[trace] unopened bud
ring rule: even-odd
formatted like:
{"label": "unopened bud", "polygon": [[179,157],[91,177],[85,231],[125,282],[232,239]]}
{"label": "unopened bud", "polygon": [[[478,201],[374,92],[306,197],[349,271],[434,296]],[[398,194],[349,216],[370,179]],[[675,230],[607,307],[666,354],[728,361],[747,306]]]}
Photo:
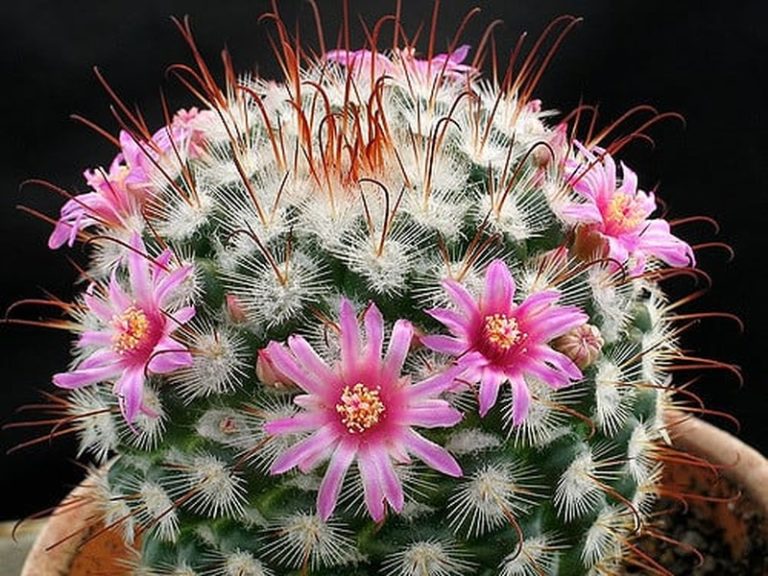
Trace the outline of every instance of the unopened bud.
{"label": "unopened bud", "polygon": [[273,388],[281,390],[294,387],[294,383],[280,371],[275,366],[267,350],[265,349],[260,349],[257,354],[256,369],[256,375],[260,382],[265,385]]}
{"label": "unopened bud", "polygon": [[604,344],[604,340],[599,330],[596,326],[589,324],[583,324],[553,341],[552,347],[571,359],[580,369],[584,369],[594,363],[600,355]]}
{"label": "unopened bud", "polygon": [[232,294],[227,294],[225,302],[227,313],[231,321],[236,324],[244,324],[247,320],[245,312],[240,302],[236,296]]}
{"label": "unopened bud", "polygon": [[587,261],[599,260],[607,256],[609,249],[608,243],[603,235],[592,227],[588,225],[581,225],[576,228],[574,240],[572,249],[575,256],[582,260]]}

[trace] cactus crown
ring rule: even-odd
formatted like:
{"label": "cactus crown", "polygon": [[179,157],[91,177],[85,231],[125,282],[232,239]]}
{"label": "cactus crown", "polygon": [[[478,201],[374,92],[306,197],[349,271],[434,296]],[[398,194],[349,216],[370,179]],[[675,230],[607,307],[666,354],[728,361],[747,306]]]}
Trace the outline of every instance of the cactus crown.
{"label": "cactus crown", "polygon": [[[669,449],[662,412],[673,400],[669,367],[680,359],[670,305],[658,285],[674,268],[694,266],[693,252],[655,212],[655,196],[640,190],[636,173],[613,158],[632,136],[609,142],[607,132],[577,136],[578,114],[560,121],[531,95],[549,55],[542,46],[557,43],[575,21],[558,18],[526,59],[489,79],[479,73],[484,51],[454,44],[445,52],[419,55],[408,42],[389,51],[336,49],[308,58],[276,18],[282,81],[229,75],[221,89],[195,50],[197,69],[181,75],[204,105],[177,112],[155,133],[123,107],[118,155],[109,166],[85,172],[90,191],[67,200],[49,242],[53,249],[85,239],[92,247],[87,289],[68,309],[77,338],[71,370],[55,375],[84,453],[109,464],[98,478],[99,503],[108,525],[119,526],[127,540],[142,540],[135,573],[187,575],[361,575],[424,576],[584,574],[613,574],[648,524],[660,477],[660,454]],[[189,26],[178,24],[194,50]]]}

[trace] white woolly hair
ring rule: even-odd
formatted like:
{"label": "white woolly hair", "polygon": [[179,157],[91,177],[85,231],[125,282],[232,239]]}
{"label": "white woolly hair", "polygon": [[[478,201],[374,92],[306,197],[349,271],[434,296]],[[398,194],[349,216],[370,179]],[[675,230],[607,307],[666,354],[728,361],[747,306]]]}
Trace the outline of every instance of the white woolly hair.
{"label": "white woolly hair", "polygon": [[383,573],[389,576],[461,576],[474,569],[475,565],[469,558],[469,554],[453,542],[435,539],[414,542],[387,557],[382,564]]}
{"label": "white woolly hair", "polygon": [[553,501],[559,515],[566,523],[583,516],[596,509],[603,500],[606,489],[606,483],[616,479],[618,473],[615,467],[615,460],[609,456],[612,450],[610,444],[599,444],[593,447],[584,446],[581,451],[572,461],[559,478]]}
{"label": "white woolly hair", "polygon": [[519,549],[506,556],[502,561],[499,567],[499,576],[554,576],[558,573],[559,559],[560,553],[565,547],[557,536],[551,533],[545,533],[540,535],[529,537],[524,539]]}
{"label": "white woolly hair", "polygon": [[471,538],[481,536],[511,522],[510,518],[514,518],[524,514],[541,499],[544,487],[532,468],[518,462],[506,462],[493,464],[484,464],[463,482],[459,486],[450,498],[448,519],[455,532],[465,534]]}
{"label": "white woolly hair", "polygon": [[502,393],[502,413],[508,437],[514,436],[514,440],[517,445],[542,448],[569,432],[569,426],[573,416],[572,407],[578,404],[582,399],[585,393],[584,388],[574,387],[554,390],[545,383],[533,378],[527,378],[526,382],[531,393],[531,401],[526,418],[517,426],[512,425],[514,409],[514,400],[510,391],[506,388]]}
{"label": "white woolly hair", "polygon": [[294,250],[289,253],[283,248],[275,249],[267,258],[263,255],[253,255],[243,260],[241,270],[225,273],[224,280],[226,287],[240,302],[250,323],[259,331],[279,326],[297,317],[307,305],[318,301],[328,291],[328,280],[326,271],[321,263],[314,258],[298,250]]}
{"label": "white woolly hair", "polygon": [[586,532],[580,558],[586,567],[591,567],[605,561],[621,560],[624,556],[623,546],[626,538],[633,529],[633,518],[627,509],[609,505],[604,507],[598,514],[597,518]]}
{"label": "white woolly hair", "polygon": [[226,517],[232,519],[242,518],[244,514],[245,494],[245,480],[233,471],[230,465],[215,456],[201,451],[192,455],[174,456],[165,464],[173,473],[164,481],[173,497],[184,503],[183,507],[193,512],[212,518]]}
{"label": "white woolly hair", "polygon": [[204,562],[207,566],[200,572],[200,576],[275,576],[274,572],[251,552],[237,548],[233,550],[224,552],[217,551],[209,554],[203,558]]}
{"label": "white woolly hair", "polygon": [[196,399],[229,393],[235,390],[246,377],[246,347],[244,339],[228,327],[206,320],[195,319],[184,327],[184,341],[192,352],[192,364],[175,371],[169,375],[169,382],[174,386],[185,403],[189,403]]}
{"label": "white woolly hair", "polygon": [[312,570],[355,563],[361,560],[351,533],[337,520],[322,521],[317,514],[308,512],[299,512],[280,518],[270,523],[265,532],[268,542],[261,548],[266,557],[282,566],[290,568],[300,568],[306,565]]}
{"label": "white woolly hair", "polygon": [[606,357],[597,362],[594,379],[595,383],[595,400],[594,419],[600,431],[610,437],[615,436],[623,427],[631,414],[638,391],[645,383],[642,374],[642,368],[636,347],[629,345],[623,345],[616,348]]}
{"label": "white woolly hair", "polygon": [[78,457],[85,453],[91,454],[97,462],[104,463],[111,453],[115,451],[119,442],[118,424],[119,410],[113,396],[105,393],[104,387],[93,386],[73,390],[68,397],[68,415],[74,422],[79,440]]}
{"label": "white woolly hair", "polygon": [[136,520],[142,532],[148,531],[162,541],[173,543],[177,540],[180,529],[177,507],[168,491],[160,483],[150,480],[143,479],[138,476],[130,477],[126,485],[128,487],[126,499]]}

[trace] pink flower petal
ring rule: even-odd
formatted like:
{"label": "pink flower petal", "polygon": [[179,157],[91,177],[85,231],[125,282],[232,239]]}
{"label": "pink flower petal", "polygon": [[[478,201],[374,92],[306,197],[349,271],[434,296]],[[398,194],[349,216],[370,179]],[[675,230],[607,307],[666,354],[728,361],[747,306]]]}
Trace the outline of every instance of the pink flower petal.
{"label": "pink flower petal", "polygon": [[528,330],[529,337],[543,342],[547,342],[570,331],[571,330],[586,323],[590,318],[576,307],[569,307],[561,306],[559,307],[553,307],[545,312],[541,312],[532,325]]}
{"label": "pink flower petal", "polygon": [[366,362],[370,364],[378,362],[381,357],[383,345],[384,334],[384,321],[380,311],[375,304],[371,304],[365,315],[364,319],[366,334]]}
{"label": "pink flower petal", "polygon": [[407,435],[407,445],[410,452],[423,461],[432,468],[447,475],[454,477],[460,477],[464,474],[455,458],[443,448],[420,435],[412,430],[408,430]]}
{"label": "pink flower petal", "polygon": [[189,306],[180,309],[172,313],[168,314],[169,318],[169,322],[167,324],[167,330],[170,332],[190,321],[196,314],[196,310],[194,306]]}
{"label": "pink flower petal", "polygon": [[547,364],[537,358],[536,361],[530,361],[525,364],[524,372],[529,375],[537,378],[550,387],[554,389],[559,389],[571,385],[572,381],[567,374],[554,367]]}
{"label": "pink flower petal", "polygon": [[115,273],[113,273],[108,286],[108,299],[110,303],[115,310],[123,311],[130,307],[133,303],[131,298],[126,294],[120,286],[116,278]]}
{"label": "pink flower petal", "polygon": [[297,467],[300,472],[306,474],[313,470],[322,463],[328,460],[332,455],[335,449],[338,438],[337,434],[333,443],[317,444],[316,449],[315,450],[304,455],[304,457],[298,462]]}
{"label": "pink flower petal", "polygon": [[414,426],[426,428],[445,427],[451,427],[457,424],[462,420],[463,416],[459,411],[449,405],[447,401],[436,399],[429,399],[413,404],[409,407],[406,424],[410,426]]}
{"label": "pink flower petal", "polygon": [[339,378],[335,373],[315,351],[307,341],[301,336],[291,336],[288,340],[288,345],[296,358],[305,370],[302,372],[314,375],[316,382],[320,382],[327,392],[335,393],[338,386]]}
{"label": "pink flower petal", "polygon": [[120,398],[120,406],[126,421],[130,424],[134,422],[142,404],[143,398],[143,394],[144,376],[143,367],[133,367],[126,370],[115,385],[115,392]]}
{"label": "pink flower petal", "polygon": [[466,341],[448,336],[442,335],[429,335],[420,337],[421,344],[434,351],[455,356],[460,356],[466,352],[469,347]]}
{"label": "pink flower petal", "polygon": [[326,414],[322,412],[305,412],[289,417],[272,420],[264,424],[264,429],[270,436],[277,436],[302,433],[318,429],[328,423],[328,418]]}
{"label": "pink flower petal", "polygon": [[507,266],[502,260],[495,259],[488,267],[485,278],[485,284],[483,296],[479,307],[483,310],[485,314],[492,313],[508,313],[512,306],[512,302],[515,292],[515,283]]}
{"label": "pink flower petal", "polygon": [[154,289],[154,301],[158,307],[165,307],[169,298],[192,274],[194,270],[192,266],[187,265],[172,270],[168,273],[163,273],[162,278],[157,284]]}
{"label": "pink flower petal", "polygon": [[91,293],[94,285],[93,284],[89,287],[89,291],[84,296],[84,301],[89,310],[95,314],[102,322],[106,323],[110,321],[114,315],[114,312],[106,302],[95,296]]}
{"label": "pink flower petal", "polygon": [[[322,396],[324,391],[323,382],[312,374],[306,372],[298,366],[293,356],[281,345],[275,342],[270,342],[266,349],[276,369],[290,380],[310,394]],[[299,335],[292,338],[301,338]]]}
{"label": "pink flower petal", "polygon": [[343,298],[340,305],[339,323],[340,333],[340,349],[342,366],[346,372],[352,372],[359,361],[360,351],[360,335],[356,316],[354,308],[351,302],[347,299]]}
{"label": "pink flower petal", "polygon": [[489,368],[483,371],[483,375],[480,382],[479,397],[479,413],[483,418],[492,407],[496,404],[500,388],[506,377],[503,373]]}
{"label": "pink flower petal", "polygon": [[455,335],[466,336],[466,319],[454,311],[447,309],[428,309],[426,313],[443,324]]}
{"label": "pink flower petal", "polygon": [[143,306],[151,306],[153,303],[153,292],[149,272],[149,265],[147,259],[146,249],[141,237],[138,233],[133,233],[130,240],[130,245],[132,249],[128,255],[128,265],[132,292],[137,301]]}
{"label": "pink flower petal", "polygon": [[457,64],[461,64],[467,57],[471,48],[470,44],[465,44],[460,46],[449,55],[450,62]]}
{"label": "pink flower petal", "polygon": [[629,259],[631,251],[635,249],[635,246],[628,244],[626,237],[622,238],[618,238],[611,236],[605,236],[609,248],[608,253],[608,257],[614,260],[620,264],[624,264]]}
{"label": "pink flower petal", "polygon": [[460,283],[447,279],[442,282],[444,288],[452,300],[469,320],[474,320],[480,316],[480,311],[472,295]]}
{"label": "pink flower petal", "polygon": [[579,223],[586,223],[584,224],[602,222],[603,217],[598,207],[592,203],[586,202],[584,203],[572,203],[567,205],[561,209],[561,213],[564,219]]}
{"label": "pink flower petal", "polygon": [[694,266],[696,261],[693,251],[688,244],[671,234],[669,224],[663,220],[657,219],[649,221],[640,236],[640,249],[659,258],[669,265],[675,267]]}
{"label": "pink flower petal", "polygon": [[445,370],[417,383],[410,386],[407,390],[409,397],[413,400],[419,401],[440,395],[444,392],[454,388],[455,384],[455,380],[463,370],[457,366]]}
{"label": "pink flower petal", "polygon": [[72,224],[63,220],[59,220],[56,224],[48,240],[48,248],[53,250],[57,249],[66,244],[70,247],[74,244],[78,228]]}
{"label": "pink flower petal", "polygon": [[583,378],[583,374],[576,364],[569,358],[563,354],[547,346],[539,346],[536,352],[536,356],[541,360],[549,364],[566,375],[572,380],[579,380]]}
{"label": "pink flower petal", "polygon": [[396,474],[391,461],[387,453],[383,451],[377,451],[371,450],[368,455],[372,460],[379,474],[379,482],[383,490],[384,496],[391,506],[397,512],[401,512],[404,505],[404,494],[402,485]]}
{"label": "pink flower petal", "polygon": [[320,486],[317,497],[317,507],[320,518],[324,521],[328,520],[334,511],[343,482],[347,472],[356,455],[356,447],[350,443],[340,442],[332,456],[327,470]]}
{"label": "pink flower petal", "polygon": [[82,347],[93,346],[111,346],[113,337],[111,333],[100,331],[84,331],[78,340],[78,346]]}
{"label": "pink flower petal", "polygon": [[530,393],[524,379],[521,375],[510,377],[509,381],[512,387],[513,401],[513,426],[517,426],[521,424],[527,416],[531,400]]}
{"label": "pink flower petal", "polygon": [[630,196],[635,196],[638,192],[638,179],[636,173],[629,168],[621,161],[622,175],[623,179],[622,184],[617,190]]}
{"label": "pink flower petal", "polygon": [[281,454],[272,465],[270,469],[270,474],[275,475],[280,474],[298,466],[304,460],[320,451],[326,450],[327,448],[332,447],[337,438],[332,426],[325,425],[307,438],[296,444]]}
{"label": "pink flower petal", "polygon": [[357,459],[358,468],[362,479],[364,490],[364,499],[369,512],[374,521],[379,522],[383,520],[385,512],[384,501],[384,494],[380,479],[378,470],[372,460],[360,454]]}
{"label": "pink flower petal", "polygon": [[[173,252],[169,249],[166,248],[155,258],[152,267],[151,265],[153,278],[158,276],[167,274],[168,273],[164,270],[168,268],[173,258]],[[180,268],[181,269],[187,268],[191,270],[193,266],[187,265]]]}
{"label": "pink flower petal", "polygon": [[400,319],[396,322],[392,331],[386,357],[384,361],[384,369],[389,378],[399,375],[409,351],[413,334],[413,326],[409,321]]}
{"label": "pink flower petal", "polygon": [[54,374],[53,378],[53,382],[57,387],[69,389],[79,388],[84,386],[109,380],[122,373],[122,369],[118,366],[114,365],[108,365],[99,367],[87,369],[77,369],[70,372]]}
{"label": "pink flower petal", "polygon": [[528,296],[517,308],[515,313],[518,318],[538,315],[558,301],[560,297],[560,293],[555,290],[544,290],[546,291],[536,292]]}
{"label": "pink flower petal", "polygon": [[146,368],[152,373],[161,374],[169,373],[184,367],[190,366],[193,362],[192,354],[182,345],[171,338],[166,336],[161,339],[157,344]]}

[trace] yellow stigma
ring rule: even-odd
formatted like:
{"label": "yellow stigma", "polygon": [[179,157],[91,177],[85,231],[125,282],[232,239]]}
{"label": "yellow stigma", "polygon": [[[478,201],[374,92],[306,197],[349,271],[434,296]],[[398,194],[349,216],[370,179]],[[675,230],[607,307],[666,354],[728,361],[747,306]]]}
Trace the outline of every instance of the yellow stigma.
{"label": "yellow stigma", "polygon": [[505,351],[510,349],[514,345],[518,343],[528,335],[520,331],[516,319],[510,318],[503,314],[494,314],[485,317],[484,322],[484,334],[487,342],[497,348]]}
{"label": "yellow stigma", "polygon": [[617,227],[622,231],[629,231],[634,229],[644,220],[644,215],[642,210],[633,197],[620,192],[616,192],[609,203],[605,217],[608,223]]}
{"label": "yellow stigma", "polygon": [[113,337],[113,349],[119,353],[129,352],[135,350],[141,343],[144,338],[147,334],[149,327],[149,322],[145,314],[142,310],[135,307],[130,307],[120,315],[116,315],[113,319],[113,325],[117,331]]}
{"label": "yellow stigma", "polygon": [[373,391],[360,382],[351,387],[345,386],[341,398],[341,402],[336,405],[336,410],[341,416],[342,422],[347,428],[350,433],[361,433],[377,424],[386,408],[380,398],[380,390],[378,386]]}

